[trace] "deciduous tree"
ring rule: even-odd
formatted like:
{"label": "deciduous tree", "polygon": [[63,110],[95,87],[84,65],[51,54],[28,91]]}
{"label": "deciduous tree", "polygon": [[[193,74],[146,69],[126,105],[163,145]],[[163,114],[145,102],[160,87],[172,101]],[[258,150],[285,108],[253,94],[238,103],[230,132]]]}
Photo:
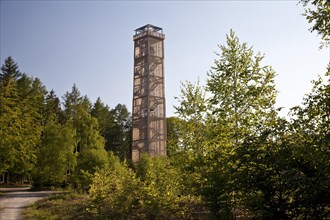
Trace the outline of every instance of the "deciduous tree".
{"label": "deciduous tree", "polygon": [[328,0],[301,0],[300,2],[302,3],[305,8],[305,11],[303,15],[304,15],[309,23],[312,23],[312,28],[311,26],[310,31],[314,31],[318,33],[317,34],[321,36],[322,41],[321,45],[321,49],[324,46],[329,45],[330,41],[330,1]]}

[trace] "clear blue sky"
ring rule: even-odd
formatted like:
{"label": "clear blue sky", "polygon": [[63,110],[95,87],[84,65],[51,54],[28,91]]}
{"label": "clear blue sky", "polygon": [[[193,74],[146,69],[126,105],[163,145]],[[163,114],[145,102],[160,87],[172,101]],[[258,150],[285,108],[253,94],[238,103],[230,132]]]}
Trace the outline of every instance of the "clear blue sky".
{"label": "clear blue sky", "polygon": [[225,36],[230,29],[234,30],[242,42],[246,42],[256,50],[265,54],[264,64],[271,65],[277,71],[276,84],[279,92],[277,106],[283,106],[287,109],[302,102],[303,95],[311,91],[311,80],[316,79],[317,74],[324,74],[329,60],[329,49],[318,50],[320,38],[307,30],[310,26],[302,15],[303,8],[294,1],[154,1],[11,1],[1,1],[0,58],[2,65],[6,57],[12,56],[19,66],[20,70],[40,79],[50,92],[52,88],[60,98],[66,91],[70,91],[75,82],[82,95],[87,95],[93,103],[98,97],[112,108],[119,103],[126,104],[131,111],[133,75],[133,35],[135,29],[149,23],[162,27],[166,36],[165,43],[165,68],[167,115],[172,117],[176,103],[174,97],[180,95],[180,81],[195,81],[199,78],[204,84],[206,76],[216,57],[214,52],[219,51],[217,45],[225,43]]}

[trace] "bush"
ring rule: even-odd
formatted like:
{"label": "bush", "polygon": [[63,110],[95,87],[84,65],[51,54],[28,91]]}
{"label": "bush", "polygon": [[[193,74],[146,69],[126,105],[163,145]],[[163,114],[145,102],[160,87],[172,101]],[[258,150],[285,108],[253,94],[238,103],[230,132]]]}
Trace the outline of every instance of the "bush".
{"label": "bush", "polygon": [[139,190],[140,182],[138,178],[136,178],[135,173],[123,163],[120,162],[119,159],[111,155],[112,159],[112,163],[108,169],[103,169],[96,172],[93,179],[90,190],[90,197],[92,201],[92,207],[91,211],[96,213],[100,217],[111,217],[116,219],[127,218],[136,210],[139,205],[138,203],[139,199]]}
{"label": "bush", "polygon": [[109,169],[97,171],[94,176],[90,191],[90,195],[93,205],[90,211],[96,213],[100,218],[121,219],[180,219],[189,218],[191,209],[187,206],[194,204],[195,198],[190,196],[181,195],[181,181],[179,172],[171,166],[168,159],[159,157],[151,158],[145,154],[141,159],[140,163],[136,165],[136,173],[126,165],[120,162],[118,158],[112,156],[112,163]]}

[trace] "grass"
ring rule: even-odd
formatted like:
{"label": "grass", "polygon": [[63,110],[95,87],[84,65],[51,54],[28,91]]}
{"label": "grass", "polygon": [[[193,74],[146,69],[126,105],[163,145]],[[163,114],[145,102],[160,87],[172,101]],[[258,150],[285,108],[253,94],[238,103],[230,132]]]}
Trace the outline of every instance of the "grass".
{"label": "grass", "polygon": [[[89,201],[89,196],[85,194],[80,194],[73,192],[65,192],[63,193],[55,194],[47,198],[42,199],[38,201],[31,206],[25,209],[23,213],[23,219],[32,220],[58,220],[62,219],[69,220],[74,220],[78,219],[85,220],[92,220],[97,219],[101,220],[110,219],[116,219],[109,216],[104,216],[98,215],[95,209]],[[208,220],[214,218],[209,218],[210,214],[202,214],[200,215],[196,215],[194,219]]]}
{"label": "grass", "polygon": [[[109,216],[104,216],[98,215],[96,210],[89,201],[89,196],[86,194],[81,194],[74,192],[64,192],[62,193],[55,194],[47,198],[42,199],[38,201],[31,206],[27,208],[23,211],[23,219],[32,220],[58,220],[62,219],[69,220],[74,220],[78,219],[82,220],[105,219],[115,219]],[[213,215],[207,211],[205,212],[195,213],[193,219],[205,220],[216,219]],[[235,216],[239,219],[251,219],[249,218]]]}
{"label": "grass", "polygon": [[34,204],[26,209],[23,213],[23,218],[30,220],[49,220],[66,219],[70,220],[71,219],[95,219],[92,214],[88,210],[88,195],[80,194],[71,192],[67,193],[63,193],[52,195],[51,197],[43,199],[38,201]]}

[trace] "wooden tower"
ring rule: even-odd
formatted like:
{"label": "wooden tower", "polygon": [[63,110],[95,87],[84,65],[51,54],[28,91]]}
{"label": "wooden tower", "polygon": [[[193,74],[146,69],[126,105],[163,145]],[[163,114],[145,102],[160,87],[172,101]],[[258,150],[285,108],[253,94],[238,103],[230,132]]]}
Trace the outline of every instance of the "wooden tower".
{"label": "wooden tower", "polygon": [[141,153],[145,152],[152,156],[161,155],[166,157],[166,116],[164,86],[164,42],[165,36],[161,28],[149,24],[135,30],[135,35],[133,36],[134,44],[134,72],[133,93],[132,126],[132,158],[133,162],[139,162]]}

